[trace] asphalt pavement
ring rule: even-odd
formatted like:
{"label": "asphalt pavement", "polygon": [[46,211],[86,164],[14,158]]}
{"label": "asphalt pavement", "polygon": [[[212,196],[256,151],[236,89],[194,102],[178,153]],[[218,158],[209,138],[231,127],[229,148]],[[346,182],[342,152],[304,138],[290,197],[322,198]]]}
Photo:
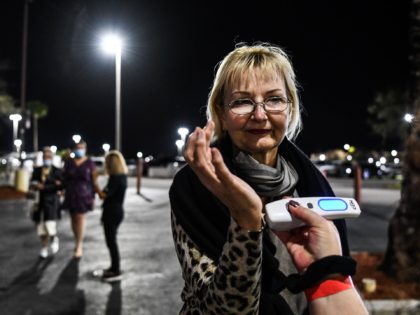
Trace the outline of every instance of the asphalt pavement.
{"label": "asphalt pavement", "polygon": [[130,178],[130,186],[127,192],[125,204],[125,219],[121,225],[118,237],[123,275],[123,281],[112,284],[104,283],[91,276],[93,269],[109,267],[109,259],[100,222],[99,200],[95,210],[88,214],[83,258],[79,261],[72,259],[72,251],[74,246],[68,214],[64,213],[59,225],[60,249],[55,256],[43,260],[38,258],[40,246],[33,224],[27,215],[27,205],[23,202],[0,201],[0,238],[4,241],[0,242],[0,315],[11,315],[112,314],[176,314],[180,307],[180,296],[182,281],[179,265],[175,255],[170,227],[168,190],[171,180],[162,180],[144,179],[140,197],[136,194],[134,181]]}

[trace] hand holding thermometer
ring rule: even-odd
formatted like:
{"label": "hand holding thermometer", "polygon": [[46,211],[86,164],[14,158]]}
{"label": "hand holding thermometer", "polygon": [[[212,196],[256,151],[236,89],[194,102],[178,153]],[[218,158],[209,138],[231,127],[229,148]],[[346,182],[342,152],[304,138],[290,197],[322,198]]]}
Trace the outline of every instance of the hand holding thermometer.
{"label": "hand holding thermometer", "polygon": [[325,197],[304,197],[302,198],[284,199],[272,202],[265,205],[266,213],[266,220],[269,227],[274,230],[279,231],[288,231],[297,227],[304,226],[305,223],[291,216],[288,210],[288,204],[290,200],[295,200],[301,205],[315,212],[321,216],[327,219],[355,218],[359,216],[361,212],[360,208],[355,199],[351,198]]}

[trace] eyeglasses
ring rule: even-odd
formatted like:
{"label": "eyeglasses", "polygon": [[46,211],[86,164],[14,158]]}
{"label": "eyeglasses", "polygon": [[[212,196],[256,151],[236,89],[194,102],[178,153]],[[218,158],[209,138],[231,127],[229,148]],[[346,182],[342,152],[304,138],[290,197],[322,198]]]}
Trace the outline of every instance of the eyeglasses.
{"label": "eyeglasses", "polygon": [[262,102],[256,102],[251,99],[247,98],[243,98],[234,100],[227,105],[232,113],[239,115],[245,115],[253,113],[258,105],[262,105],[263,108],[266,113],[278,113],[282,112],[286,110],[291,101],[284,97],[280,96],[273,96],[269,97]]}

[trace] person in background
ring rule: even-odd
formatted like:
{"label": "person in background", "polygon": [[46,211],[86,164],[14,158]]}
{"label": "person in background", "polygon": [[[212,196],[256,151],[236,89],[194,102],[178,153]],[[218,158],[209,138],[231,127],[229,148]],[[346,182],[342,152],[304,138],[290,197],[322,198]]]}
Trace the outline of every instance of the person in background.
{"label": "person in background", "polygon": [[62,187],[62,171],[52,164],[54,155],[50,147],[43,147],[43,165],[34,169],[31,180],[31,189],[39,192],[39,201],[31,218],[36,222],[37,228],[37,233],[41,239],[42,247],[39,255],[42,259],[48,257],[50,248],[52,254],[56,254],[59,249],[59,239],[57,235],[57,221],[60,217],[60,191]]}
{"label": "person in background", "polygon": [[64,165],[64,183],[65,193],[64,197],[63,208],[69,211],[71,218],[71,225],[75,240],[74,258],[81,258],[83,253],[83,242],[86,220],[86,213],[93,210],[95,193],[100,191],[100,190],[97,184],[97,171],[94,163],[86,154],[87,146],[84,141],[75,144],[73,152],[75,157],[67,160]]}
{"label": "person in background", "polygon": [[103,226],[106,243],[109,251],[111,262],[110,267],[99,274],[104,281],[111,282],[121,280],[120,257],[117,239],[117,231],[124,217],[124,210],[123,206],[127,184],[127,179],[128,169],[124,157],[119,151],[113,150],[108,153],[105,158],[105,169],[108,176],[109,176],[107,184],[100,196],[103,200],[103,211],[101,219]]}

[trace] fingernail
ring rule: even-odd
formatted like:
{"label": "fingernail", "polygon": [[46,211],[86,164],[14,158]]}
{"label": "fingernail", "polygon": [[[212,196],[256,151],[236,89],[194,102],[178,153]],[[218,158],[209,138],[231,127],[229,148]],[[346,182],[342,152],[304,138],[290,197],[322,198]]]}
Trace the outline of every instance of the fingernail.
{"label": "fingernail", "polygon": [[300,204],[296,201],[292,200],[288,202],[290,203],[289,204],[293,207],[295,207],[295,208],[300,206]]}

